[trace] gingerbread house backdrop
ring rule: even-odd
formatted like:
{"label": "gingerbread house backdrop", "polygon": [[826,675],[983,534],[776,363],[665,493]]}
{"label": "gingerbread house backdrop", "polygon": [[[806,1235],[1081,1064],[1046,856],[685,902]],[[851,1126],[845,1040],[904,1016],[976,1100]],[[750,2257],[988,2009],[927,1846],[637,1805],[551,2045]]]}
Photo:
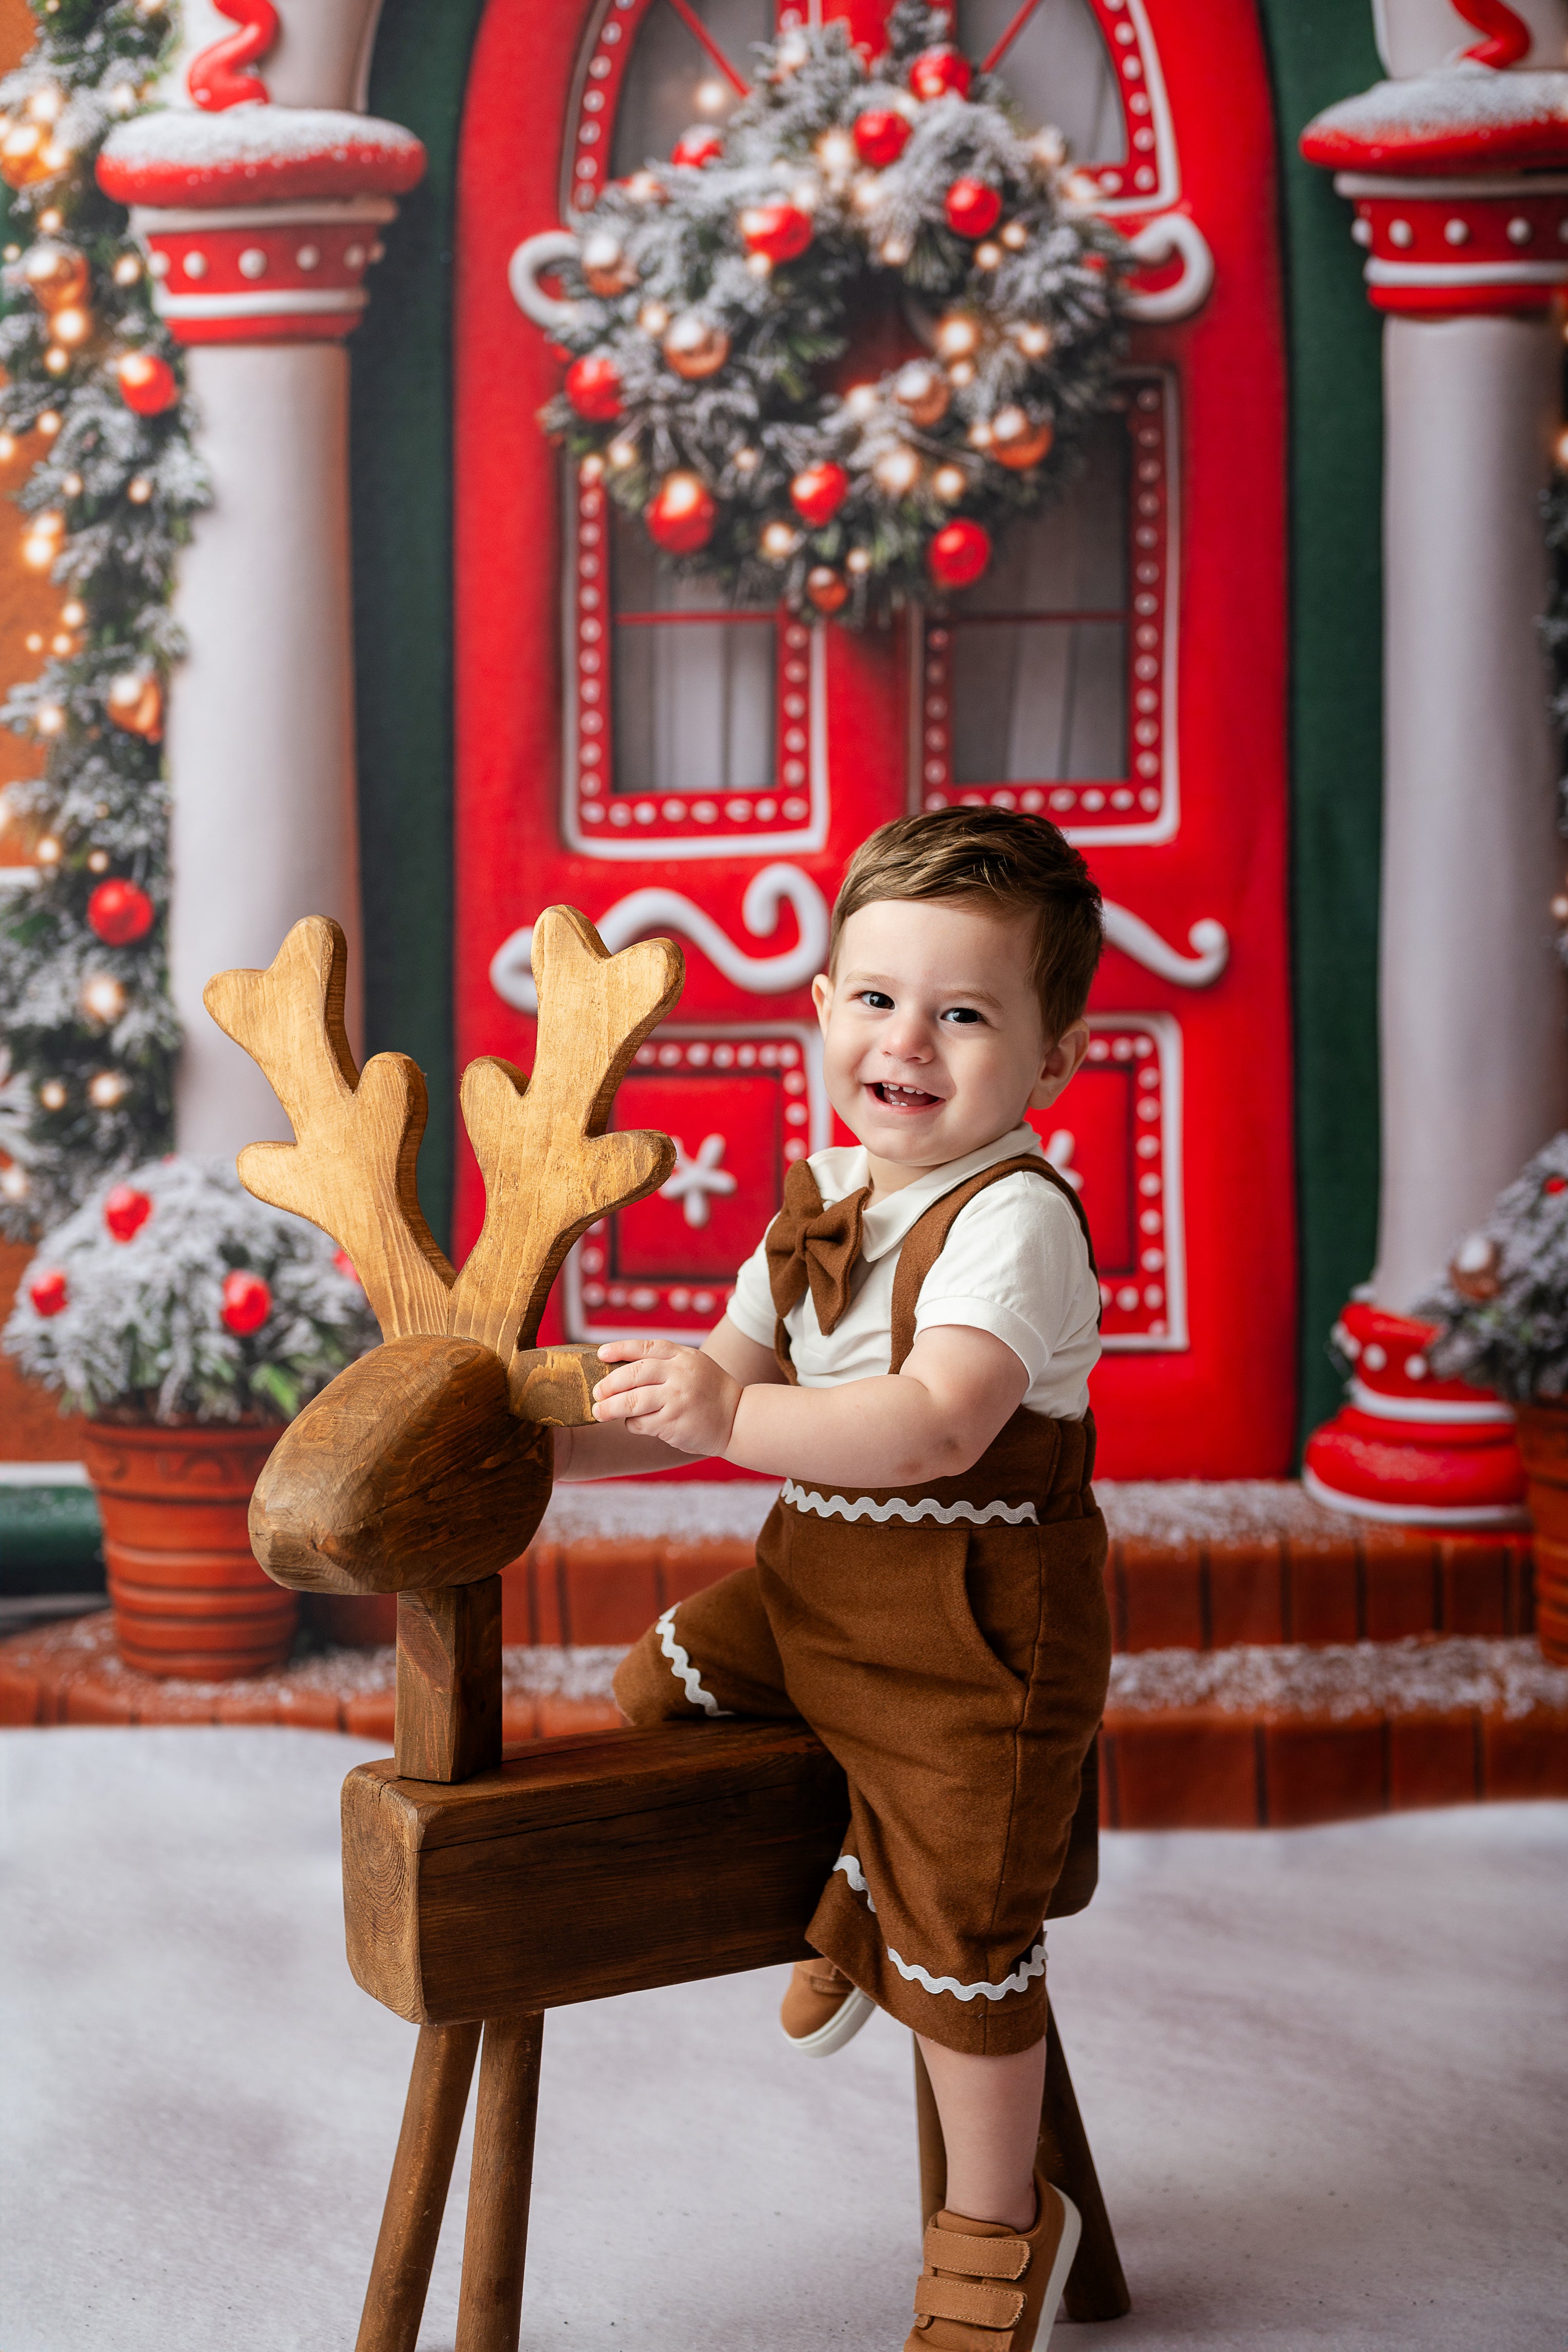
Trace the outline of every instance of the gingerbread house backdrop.
{"label": "gingerbread house backdrop", "polygon": [[[980,801],[1052,816],[1088,854],[1109,906],[1091,1060],[1045,1135],[1090,1210],[1105,1279],[1105,1359],[1095,1379],[1105,1470],[1120,1478],[1284,1476],[1341,1396],[1328,1337],[1357,1286],[1397,1317],[1564,1110],[1563,1007],[1551,919],[1553,758],[1536,625],[1547,591],[1537,504],[1559,426],[1560,286],[1568,280],[1563,0],[1328,0],[1307,25],[1285,0],[957,0],[955,40],[1006,75],[1027,123],[1061,126],[1096,210],[1136,240],[1125,363],[1066,499],[1017,529],[977,588],[861,633],[672,578],[594,478],[565,464],[536,421],[559,381],[548,268],[601,191],[735,103],[759,39],[841,14],[874,41],[879,6],[758,0],[187,0],[157,108],[109,142],[189,368],[214,496],[182,565],[176,604],[190,646],[170,690],[172,996],[185,1028],[177,1139],[215,1152],[280,1129],[271,1095],[199,1009],[211,971],[267,961],[300,913],[334,911],[354,935],[362,1045],[412,1051],[432,1079],[421,1191],[460,1252],[478,1226],[479,1184],[454,1123],[455,1072],[477,1053],[531,1060],[528,923],[552,900],[581,906],[613,946],[654,930],[680,938],[690,975],[677,1014],[643,1050],[617,1115],[679,1139],[672,1181],[575,1250],[553,1310],[570,1337],[703,1330],[798,1156],[831,1139],[808,1000],[841,864],[866,830],[903,810]],[[1453,1419],[1412,1358],[1382,1378],[1363,1345],[1362,1417]],[[246,76],[239,104],[214,106],[214,56]]]}

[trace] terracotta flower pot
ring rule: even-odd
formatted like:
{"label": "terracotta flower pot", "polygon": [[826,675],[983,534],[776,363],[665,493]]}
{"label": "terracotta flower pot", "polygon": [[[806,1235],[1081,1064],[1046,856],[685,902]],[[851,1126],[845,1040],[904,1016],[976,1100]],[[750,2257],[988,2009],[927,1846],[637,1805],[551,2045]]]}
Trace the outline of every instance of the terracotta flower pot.
{"label": "terracotta flower pot", "polygon": [[1518,1440],[1527,1475],[1529,1508],[1535,1531],[1535,1592],[1538,1637],[1543,1654],[1553,1664],[1568,1665],[1568,1399],[1542,1398],[1517,1407]]}
{"label": "terracotta flower pot", "polygon": [[246,1521],[251,1491],[280,1430],[244,1426],[127,1424],[93,1421],[83,1431],[86,1464],[102,1514],[109,1587],[120,1656],[129,1667],[163,1677],[224,1679],[262,1673],[280,1665],[288,1656],[297,1622],[298,1597],[272,1583],[252,1556]]}

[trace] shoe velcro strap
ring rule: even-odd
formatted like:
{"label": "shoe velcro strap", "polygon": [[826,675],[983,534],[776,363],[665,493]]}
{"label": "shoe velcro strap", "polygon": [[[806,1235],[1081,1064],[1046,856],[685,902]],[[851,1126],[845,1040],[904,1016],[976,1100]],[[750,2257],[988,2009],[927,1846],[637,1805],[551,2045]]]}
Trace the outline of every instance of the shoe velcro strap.
{"label": "shoe velcro strap", "polygon": [[1013,2234],[982,2237],[931,2225],[927,2226],[923,2251],[924,2261],[930,2269],[961,2273],[974,2277],[1016,2279],[1022,2276],[1029,2266],[1031,2250],[1024,2238]]}
{"label": "shoe velcro strap", "polygon": [[938,2318],[1004,2331],[1013,2329],[1024,2312],[1026,2297],[1020,2289],[985,2284],[972,2279],[936,2277],[924,2273],[916,2283],[914,2309],[916,2318]]}

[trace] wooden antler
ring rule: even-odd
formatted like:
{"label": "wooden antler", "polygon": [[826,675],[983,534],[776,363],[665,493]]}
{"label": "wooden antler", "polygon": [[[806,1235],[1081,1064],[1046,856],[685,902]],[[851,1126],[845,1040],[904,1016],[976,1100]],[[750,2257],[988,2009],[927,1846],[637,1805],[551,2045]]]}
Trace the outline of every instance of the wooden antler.
{"label": "wooden antler", "polygon": [[655,1189],[671,1173],[674,1149],[667,1137],[651,1131],[604,1132],[616,1088],[634,1052],[680,992],[683,961],[673,942],[655,939],[609,957],[591,923],[573,908],[547,909],[533,929],[532,957],[540,1008],[532,1079],[500,1059],[477,1060],[465,1073],[461,1094],[465,1121],[486,1181],[485,1225],[453,1288],[450,1329],[489,1345],[509,1364],[517,1346],[530,1346],[550,1286],[571,1244],[596,1218]]}
{"label": "wooden antler", "polygon": [[415,1191],[415,1161],[427,1112],[423,1075],[408,1056],[383,1053],[358,1073],[342,1021],[348,945],[337,922],[311,916],[295,924],[268,970],[230,970],[210,980],[203,999],[214,1022],[252,1056],[267,1078],[293,1125],[295,1143],[252,1143],[238,1155],[238,1172],[249,1192],[277,1207],[302,1215],[331,1234],[350,1256],[385,1338],[447,1331],[453,1269],[425,1224]]}

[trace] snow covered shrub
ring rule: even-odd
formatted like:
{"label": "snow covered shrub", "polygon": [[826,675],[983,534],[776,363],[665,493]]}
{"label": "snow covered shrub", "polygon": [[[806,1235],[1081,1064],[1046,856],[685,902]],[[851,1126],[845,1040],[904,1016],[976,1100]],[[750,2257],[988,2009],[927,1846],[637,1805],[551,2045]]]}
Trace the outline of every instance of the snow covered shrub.
{"label": "snow covered shrub", "polygon": [[1439,1334],[1427,1351],[1434,1370],[1443,1377],[1463,1379],[1518,1403],[1568,1392],[1568,1130],[1547,1144],[1499,1198],[1487,1223],[1459,1245],[1444,1281],[1416,1306],[1415,1314],[1440,1325]]}
{"label": "snow covered shrub", "polygon": [[136,1422],[286,1422],[344,1366],[376,1342],[377,1328],[351,1267],[331,1239],[301,1219],[266,1205],[246,1192],[229,1162],[185,1157],[148,1162],[121,1182],[101,1185],[76,1213],[47,1234],[24,1276],[2,1342],[26,1375],[60,1394],[63,1409]]}

